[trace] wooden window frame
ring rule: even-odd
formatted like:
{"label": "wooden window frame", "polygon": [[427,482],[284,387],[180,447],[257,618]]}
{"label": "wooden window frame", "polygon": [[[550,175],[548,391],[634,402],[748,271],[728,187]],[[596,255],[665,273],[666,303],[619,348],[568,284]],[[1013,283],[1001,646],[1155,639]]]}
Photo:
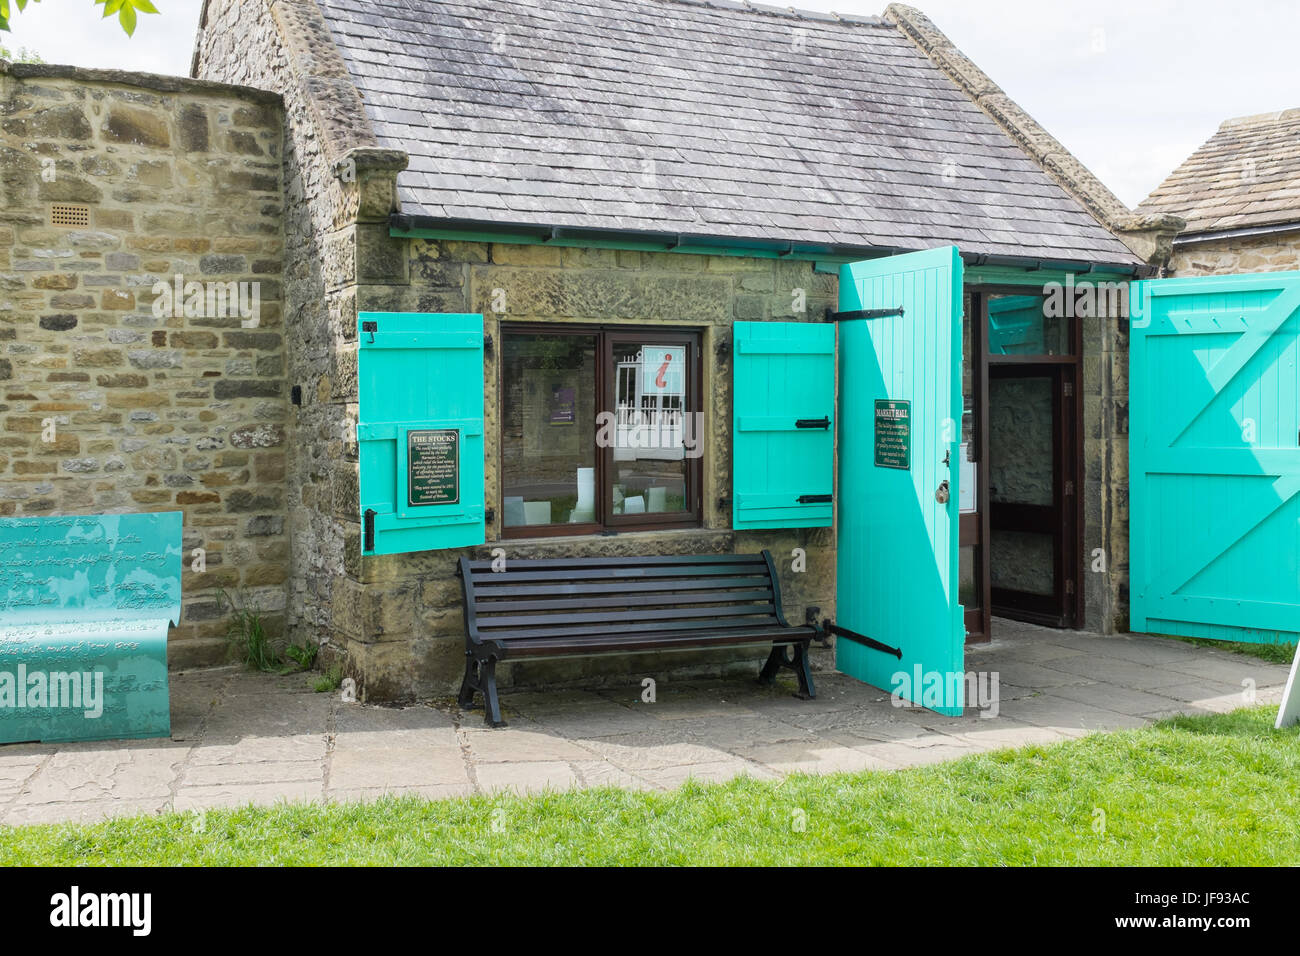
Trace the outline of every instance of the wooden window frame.
{"label": "wooden window frame", "polygon": [[[504,421],[505,371],[504,361],[506,337],[513,335],[542,336],[546,335],[593,336],[596,340],[595,394],[600,398],[595,411],[616,411],[616,373],[613,355],[616,343],[687,345],[684,414],[703,413],[702,332],[698,329],[681,327],[513,322],[500,324],[502,366],[498,379],[498,404]],[[595,451],[596,521],[579,524],[528,525],[507,527],[504,522],[505,473],[504,464],[504,440],[499,443],[498,458],[502,539],[563,537],[674,529],[698,529],[703,527],[703,495],[704,455],[685,459],[685,494],[689,507],[686,511],[657,514],[613,515],[613,447],[600,448],[595,433],[589,439]],[[697,437],[703,440],[706,430],[702,429]]]}

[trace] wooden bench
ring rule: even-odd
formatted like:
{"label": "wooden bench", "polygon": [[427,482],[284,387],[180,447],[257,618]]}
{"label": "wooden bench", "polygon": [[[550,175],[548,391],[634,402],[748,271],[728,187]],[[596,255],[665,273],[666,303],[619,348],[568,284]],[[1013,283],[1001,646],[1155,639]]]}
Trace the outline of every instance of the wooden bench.
{"label": "wooden bench", "polygon": [[476,691],[484,694],[486,723],[502,727],[495,672],[498,662],[553,657],[575,657],[601,654],[688,650],[751,645],[771,645],[771,651],[759,675],[760,681],[771,684],[782,667],[795,671],[801,698],[815,695],[808,657],[809,642],[821,633],[813,625],[790,626],[782,613],[779,581],[769,552],[755,554],[507,560],[504,570],[493,571],[493,561],[460,559],[457,573],[463,584],[466,634],[466,670],[458,698],[461,708],[472,707]]}

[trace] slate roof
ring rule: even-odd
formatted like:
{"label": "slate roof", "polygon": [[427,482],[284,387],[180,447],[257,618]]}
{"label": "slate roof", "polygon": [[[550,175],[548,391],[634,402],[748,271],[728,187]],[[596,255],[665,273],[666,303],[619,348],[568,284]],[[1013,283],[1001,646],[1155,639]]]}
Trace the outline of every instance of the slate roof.
{"label": "slate roof", "polygon": [[1139,206],[1137,212],[1171,213],[1187,219],[1184,235],[1300,222],[1300,108],[1226,120],[1215,134],[1184,162]]}
{"label": "slate roof", "polygon": [[403,213],[441,219],[657,231],[691,235],[912,249],[954,242],[965,252],[1089,262],[1136,263],[1129,250],[1051,178],[899,29],[883,19],[801,13],[700,0],[458,0],[317,0],[368,110],[380,145],[408,151],[411,165],[398,178]]}

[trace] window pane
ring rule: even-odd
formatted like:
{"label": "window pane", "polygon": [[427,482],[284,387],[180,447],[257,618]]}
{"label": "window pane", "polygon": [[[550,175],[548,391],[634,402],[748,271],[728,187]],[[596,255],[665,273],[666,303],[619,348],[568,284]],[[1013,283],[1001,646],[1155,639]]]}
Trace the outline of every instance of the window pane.
{"label": "window pane", "polygon": [[694,427],[687,419],[686,395],[687,343],[672,344],[648,344],[620,343],[613,345],[615,414],[612,496],[613,514],[622,515],[684,512],[688,510],[686,489],[687,464],[683,442],[685,429]]}
{"label": "window pane", "polygon": [[991,295],[988,300],[989,352],[990,356],[1007,355],[1069,355],[1071,351],[1069,337],[1069,319],[1055,314],[1064,310],[1057,307],[1045,308],[1049,301],[1043,295]]}
{"label": "window pane", "polygon": [[595,475],[596,337],[592,335],[505,335],[503,344],[502,391],[503,522],[505,527],[595,522]]}

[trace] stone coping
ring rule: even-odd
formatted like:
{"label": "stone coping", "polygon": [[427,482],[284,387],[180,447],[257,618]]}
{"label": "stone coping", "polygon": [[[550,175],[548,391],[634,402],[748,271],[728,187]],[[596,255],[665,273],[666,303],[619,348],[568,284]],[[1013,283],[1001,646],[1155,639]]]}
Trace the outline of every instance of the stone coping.
{"label": "stone coping", "polygon": [[111,84],[141,88],[166,93],[184,93],[235,96],[261,103],[282,105],[282,97],[277,93],[252,87],[178,76],[109,69],[89,68],[58,64],[37,64],[15,63],[0,58],[0,73],[19,79],[67,79],[84,83]]}

